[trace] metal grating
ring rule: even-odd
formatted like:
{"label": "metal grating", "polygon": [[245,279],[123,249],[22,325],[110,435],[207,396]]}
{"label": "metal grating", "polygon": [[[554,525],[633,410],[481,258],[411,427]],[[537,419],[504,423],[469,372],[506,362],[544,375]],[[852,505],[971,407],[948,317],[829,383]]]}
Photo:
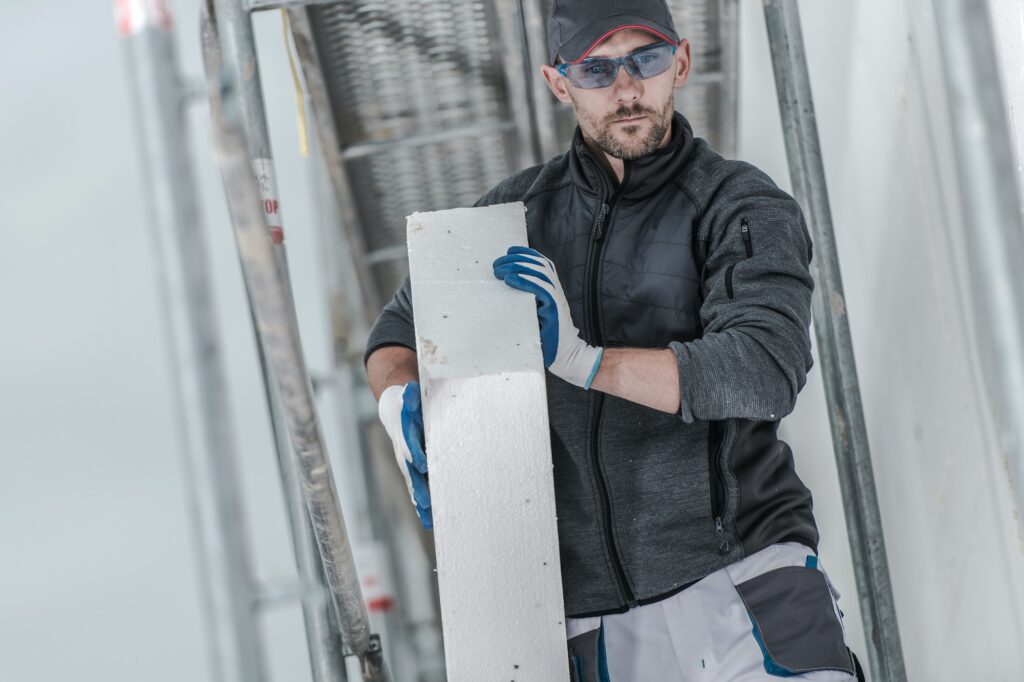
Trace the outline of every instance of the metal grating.
{"label": "metal grating", "polygon": [[[414,212],[470,205],[489,188],[515,171],[531,153],[534,131],[523,130],[521,111],[530,98],[519,76],[525,65],[501,55],[534,54],[524,48],[546,38],[522,23],[518,5],[531,2],[545,17],[551,0],[346,0],[310,8],[308,17],[340,149],[328,154],[329,162],[343,164],[350,198],[353,220],[365,246],[364,261],[369,262],[378,291],[387,297],[405,276],[405,217]],[[728,153],[735,119],[727,114],[734,106],[734,78],[729,78],[727,39],[735,34],[735,0],[673,0],[669,2],[679,32],[691,40],[695,67],[689,84],[677,94],[677,108],[689,118],[696,134]],[[562,149],[567,147],[575,126],[574,112],[547,92],[553,114],[547,125],[554,126]],[[536,77],[536,65],[526,65],[525,74]],[[533,120],[544,119],[538,108]]]}
{"label": "metal grating", "polygon": [[[506,86],[497,49],[497,26],[490,2],[449,0],[348,0],[310,10],[311,20],[339,140],[369,255],[405,243],[405,217],[414,212],[469,205],[496,183],[513,172],[512,152],[516,133],[508,114]],[[383,267],[384,262],[374,265],[374,275],[381,292],[389,293],[397,287],[405,268]]]}

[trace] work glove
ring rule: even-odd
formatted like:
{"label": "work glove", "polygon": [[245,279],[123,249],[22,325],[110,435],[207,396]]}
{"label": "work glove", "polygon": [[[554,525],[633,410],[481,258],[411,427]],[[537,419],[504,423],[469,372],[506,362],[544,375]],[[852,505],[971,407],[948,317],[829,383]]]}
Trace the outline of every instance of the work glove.
{"label": "work glove", "polygon": [[403,475],[411,498],[423,527],[428,530],[432,530],[432,517],[431,502],[427,476],[428,468],[426,454],[420,388],[418,383],[414,381],[404,385],[392,385],[383,392],[378,403],[379,417],[391,439],[399,468]]}
{"label": "work glove", "polygon": [[570,383],[588,390],[600,364],[603,348],[591,346],[580,338],[580,334],[572,320],[569,306],[552,262],[536,250],[521,246],[509,247],[507,254],[494,261],[493,266],[494,275],[513,288],[532,293],[536,298],[544,363],[551,373]]}

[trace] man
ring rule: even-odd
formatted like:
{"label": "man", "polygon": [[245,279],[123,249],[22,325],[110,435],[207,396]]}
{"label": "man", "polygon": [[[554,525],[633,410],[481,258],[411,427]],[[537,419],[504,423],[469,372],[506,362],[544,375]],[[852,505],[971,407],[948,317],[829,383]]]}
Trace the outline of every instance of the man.
{"label": "man", "polygon": [[[556,0],[548,22],[550,62],[540,70],[555,97],[573,106],[579,123],[568,152],[502,181],[476,205],[523,201],[527,207],[529,247],[514,247],[494,261],[495,277],[537,298],[547,382],[562,570],[572,673],[580,681],[752,680],[795,675],[811,680],[854,680],[859,670],[845,642],[836,593],[816,560],[817,534],[809,492],[796,475],[790,448],[776,437],[779,421],[792,410],[812,363],[809,333],[812,247],[796,202],[750,164],[722,159],[674,111],[674,90],[687,82],[691,46],[678,36],[664,0]],[[422,522],[432,527],[408,279],[379,317],[368,340],[367,373]]]}

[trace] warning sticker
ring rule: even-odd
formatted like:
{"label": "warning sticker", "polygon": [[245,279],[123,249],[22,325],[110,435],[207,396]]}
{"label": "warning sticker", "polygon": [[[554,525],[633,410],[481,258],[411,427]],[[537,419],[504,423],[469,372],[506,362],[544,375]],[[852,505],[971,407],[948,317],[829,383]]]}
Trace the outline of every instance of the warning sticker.
{"label": "warning sticker", "polygon": [[367,541],[353,547],[353,554],[365,604],[369,612],[384,613],[391,611],[395,604],[395,595],[391,582],[390,575],[391,571],[386,550],[382,543],[375,541]]}
{"label": "warning sticker", "polygon": [[253,161],[253,170],[258,183],[263,207],[264,215],[274,243],[282,244],[284,240],[281,216],[273,160],[264,158],[258,158]]}
{"label": "warning sticker", "polygon": [[122,36],[130,36],[148,27],[155,27],[170,31],[173,24],[172,16],[167,8],[164,0],[115,0],[115,20],[118,33]]}

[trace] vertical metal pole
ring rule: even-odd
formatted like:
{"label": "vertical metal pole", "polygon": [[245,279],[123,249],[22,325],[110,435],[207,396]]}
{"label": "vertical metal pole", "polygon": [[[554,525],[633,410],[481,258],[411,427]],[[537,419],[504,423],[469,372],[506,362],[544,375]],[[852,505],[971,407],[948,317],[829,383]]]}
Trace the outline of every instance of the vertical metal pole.
{"label": "vertical metal pole", "polygon": [[178,73],[171,16],[162,3],[121,0],[116,3],[119,30],[123,36],[146,186],[150,226],[153,232],[171,346],[170,350],[188,490],[208,626],[207,638],[213,679],[234,682],[259,682],[265,678],[261,636],[255,608],[255,589],[239,482],[239,474],[225,374],[221,356],[205,241],[198,210],[185,119],[185,89]]}
{"label": "vertical metal pole", "polygon": [[817,257],[812,264],[817,285],[813,300],[813,313],[846,520],[870,662],[871,678],[880,682],[902,682],[906,677],[875,485],[844,296],[797,5],[795,0],[764,0],[764,7],[789,166],[795,195],[809,221]]}
{"label": "vertical metal pole", "polygon": [[[400,618],[390,617],[388,653],[397,679],[421,682],[443,682],[445,675],[439,616],[433,597],[435,589],[431,562],[417,536],[421,532],[418,520],[407,500],[407,493],[393,460],[390,442],[358,437],[379,425],[375,402],[366,385],[359,378],[363,349],[356,340],[365,339],[371,318],[362,310],[353,268],[349,267],[352,256],[326,170],[318,165],[317,203],[321,207],[318,234],[330,312],[335,379],[332,384],[338,403],[336,409],[340,430],[344,438],[342,452],[345,475],[340,479],[344,491],[359,486],[373,498],[373,512],[368,518],[373,536],[381,539],[388,549],[388,565],[379,567],[386,572],[392,586],[399,588]],[[378,475],[382,464],[397,480],[397,487],[391,487]],[[401,511],[408,514],[392,514],[396,499]]]}
{"label": "vertical metal pole", "polygon": [[213,0],[214,15],[211,21],[208,2],[203,24],[204,50],[209,82],[215,86],[211,103],[218,154],[246,285],[257,324],[257,337],[267,356],[265,379],[271,379],[296,457],[295,467],[346,647],[353,653],[352,671],[367,682],[386,682],[389,677],[383,661],[379,638],[371,634],[350,544],[338,498],[302,350],[275,197],[267,191],[272,188],[273,169],[250,17],[237,0]]}
{"label": "vertical metal pole", "polygon": [[532,118],[531,100],[534,75],[528,67],[530,63],[527,43],[524,35],[520,0],[495,0],[494,9],[499,38],[497,47],[506,82],[507,101],[516,129],[517,143],[513,153],[516,169],[520,170],[542,162]]}
{"label": "vertical metal pole", "polygon": [[1009,130],[1001,88],[988,3],[980,0],[934,0],[934,6],[951,117],[953,139],[964,211],[971,237],[965,240],[977,318],[978,341],[982,348],[981,359],[998,436],[996,441],[1009,470],[1018,512],[1024,508],[1024,232]]}
{"label": "vertical metal pole", "polygon": [[294,46],[301,62],[306,89],[311,102],[321,151],[329,178],[335,194],[345,240],[352,255],[350,260],[359,285],[358,290],[363,310],[378,311],[383,306],[382,297],[367,259],[367,250],[345,166],[343,161],[329,95],[318,53],[314,41],[310,8],[287,9],[288,20]]}
{"label": "vertical metal pole", "polygon": [[722,80],[720,84],[721,98],[721,110],[719,122],[721,133],[720,142],[722,155],[731,158],[735,156],[738,146],[738,92],[739,88],[738,75],[739,51],[739,13],[738,0],[719,0],[719,18],[721,49],[722,49],[721,62]]}
{"label": "vertical metal pole", "polygon": [[529,83],[532,87],[532,105],[534,112],[534,124],[538,138],[542,162],[564,152],[558,138],[557,121],[551,93],[539,72],[540,65],[548,63],[546,23],[540,0],[519,0],[522,8],[523,28],[528,50],[526,62],[529,76]]}
{"label": "vertical metal pole", "polygon": [[[337,682],[346,680],[343,644],[323,570],[320,555],[302,494],[301,483],[283,426],[283,417],[280,413],[279,401],[274,398],[269,377],[265,375],[265,388],[268,404],[274,413],[271,420],[285,502],[291,533],[296,566],[302,589],[302,608],[313,682]],[[261,343],[260,365],[267,366]]]}
{"label": "vertical metal pole", "polygon": [[[304,500],[294,457],[288,442],[280,402],[275,393],[262,340],[257,333],[256,342],[275,448],[291,535],[297,572],[303,588],[302,606],[312,675],[315,682],[333,682],[346,679],[343,644],[322,568],[322,562]],[[254,169],[261,174],[261,197],[264,213],[279,219],[280,213],[273,181],[273,166],[267,137],[263,134],[263,156]],[[217,30],[208,13],[204,12],[202,19],[202,39],[207,71],[218,77],[221,55]],[[275,249],[279,267],[287,273],[283,247],[279,245]],[[260,99],[260,116],[252,120],[261,121],[265,132],[265,120]],[[250,310],[255,310],[251,292],[247,288]],[[255,52],[251,61],[255,69]],[[254,328],[258,325],[253,317]],[[253,76],[258,80],[258,71]]]}
{"label": "vertical metal pole", "polygon": [[[343,454],[356,453],[360,447],[352,439],[353,415],[361,422],[377,421],[375,403],[364,386],[354,387],[352,366],[361,362],[361,344],[380,306],[376,284],[367,265],[366,252],[351,189],[336,132],[334,120],[312,27],[313,12],[306,8],[288,9],[288,19],[295,47],[301,61],[306,89],[315,115],[316,141],[324,165],[318,168],[327,175],[334,197],[323,213],[327,222],[320,231],[331,313],[332,343],[338,380],[339,415],[347,445]],[[431,561],[419,543],[409,545],[407,540],[421,537],[418,520],[407,501],[401,505],[402,514],[390,515],[391,500],[405,501],[405,487],[391,459],[390,444],[363,440],[365,454],[360,468],[348,469],[351,458],[346,458],[346,478],[361,472],[355,484],[365,484],[365,490],[376,495],[372,527],[375,535],[387,539],[402,607],[402,648],[414,651],[417,680],[431,682],[444,679],[443,653]],[[372,474],[368,465],[373,457],[391,462],[389,470],[398,481],[394,491],[382,487],[380,477]],[[404,664],[403,650],[392,646],[389,651],[397,666]],[[371,408],[366,414],[356,408],[361,398],[369,401]]]}

